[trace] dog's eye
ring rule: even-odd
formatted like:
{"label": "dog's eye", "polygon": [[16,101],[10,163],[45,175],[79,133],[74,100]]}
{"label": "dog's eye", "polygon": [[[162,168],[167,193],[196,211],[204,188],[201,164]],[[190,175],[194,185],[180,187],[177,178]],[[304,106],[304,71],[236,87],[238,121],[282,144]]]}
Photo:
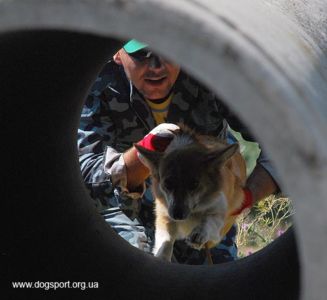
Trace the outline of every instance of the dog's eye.
{"label": "dog's eye", "polygon": [[165,180],[164,183],[164,187],[168,190],[172,190],[174,188],[175,182],[173,179],[169,178]]}
{"label": "dog's eye", "polygon": [[199,184],[199,181],[195,179],[191,181],[190,181],[188,186],[190,190],[194,190],[198,188]]}

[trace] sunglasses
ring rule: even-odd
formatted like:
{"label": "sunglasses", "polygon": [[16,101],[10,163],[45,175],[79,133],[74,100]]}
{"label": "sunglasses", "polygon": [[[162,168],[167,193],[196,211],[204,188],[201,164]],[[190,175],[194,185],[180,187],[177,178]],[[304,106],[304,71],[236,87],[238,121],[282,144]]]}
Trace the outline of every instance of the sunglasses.
{"label": "sunglasses", "polygon": [[151,50],[142,49],[133,53],[128,53],[128,55],[134,59],[139,62],[142,62],[146,60],[146,59],[150,59],[151,57],[156,56]]}

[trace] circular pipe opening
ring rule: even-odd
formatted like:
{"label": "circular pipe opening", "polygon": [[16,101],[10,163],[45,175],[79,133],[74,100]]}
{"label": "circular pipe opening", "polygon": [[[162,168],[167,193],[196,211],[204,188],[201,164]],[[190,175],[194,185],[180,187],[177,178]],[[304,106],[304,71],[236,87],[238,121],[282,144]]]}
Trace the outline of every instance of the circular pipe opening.
{"label": "circular pipe opening", "polygon": [[[13,268],[9,276],[22,279],[29,274],[18,267],[20,263],[33,271],[31,277],[43,274],[45,278],[60,277],[66,273],[77,279],[90,278],[91,274],[97,274],[104,279],[108,272],[105,266],[109,266],[117,270],[115,278],[122,276],[134,279],[141,274],[152,274],[153,265],[157,266],[155,279],[159,286],[165,287],[177,282],[178,288],[168,289],[177,298],[182,296],[182,287],[194,296],[201,282],[201,290],[210,289],[215,294],[229,286],[231,282],[217,282],[220,272],[231,274],[241,274],[244,286],[250,283],[242,268],[251,258],[221,268],[205,269],[207,281],[201,280],[204,270],[201,266],[185,281],[177,280],[189,270],[183,266],[170,266],[159,263],[126,246],[111,234],[106,233],[104,222],[94,215],[94,208],[89,203],[80,179],[72,178],[79,176],[75,149],[71,139],[75,133],[83,97],[99,69],[112,50],[112,41],[89,35],[50,31],[9,32],[14,29],[21,29],[25,22],[32,28],[54,28],[116,36],[132,36],[141,40],[147,30],[148,23],[153,25],[145,41],[157,46],[156,50],[175,60],[205,82],[216,92],[220,91],[224,98],[245,121],[266,146],[268,152],[276,163],[288,191],[296,198],[297,224],[300,233],[299,240],[304,273],[306,296],[324,292],[321,279],[314,283],[308,276],[318,269],[321,275],[327,259],[312,261],[311,241],[317,246],[323,244],[322,234],[325,222],[321,218],[325,209],[323,202],[326,178],[323,171],[326,154],[324,127],[325,119],[320,116],[324,110],[320,100],[325,91],[323,85],[313,94],[317,81],[324,82],[324,71],[317,65],[312,65],[312,58],[323,65],[326,59],[311,39],[303,41],[310,51],[310,58],[301,57],[306,50],[296,47],[297,41],[289,41],[295,60],[287,61],[287,53],[278,48],[269,51],[269,43],[263,48],[265,38],[259,34],[249,34],[251,28],[258,23],[264,28],[267,23],[264,19],[265,15],[246,21],[241,9],[223,3],[219,14],[215,8],[211,11],[200,8],[198,3],[192,2],[183,7],[170,2],[166,4],[147,1],[147,6],[114,1],[111,6],[103,2],[96,9],[85,3],[79,7],[79,17],[84,16],[89,21],[79,26],[76,17],[69,19],[70,5],[64,6],[59,3],[44,5],[35,1],[39,6],[36,10],[26,9],[26,20],[17,20],[19,3],[14,1],[12,5],[3,6],[7,12],[15,12],[5,16],[1,40],[3,57],[9,58],[1,62],[1,80],[5,99],[11,99],[4,102],[6,137],[9,146],[7,155],[13,160],[6,162],[4,170],[6,177],[6,196],[15,209],[17,202],[24,213],[14,214],[11,220],[14,235],[10,236],[5,253],[10,254]],[[284,20],[265,35],[270,38],[274,37],[281,43],[290,35],[294,34],[301,39],[304,35],[292,20],[293,27],[273,10],[273,25]],[[88,260],[93,252],[105,258],[103,264],[92,263]],[[233,11],[247,27],[241,29],[230,18]],[[303,224],[302,219],[306,214],[319,216],[312,219],[312,224]],[[17,178],[26,177],[26,169],[29,174],[18,192],[16,186]],[[60,19],[48,17],[53,8],[57,9]],[[267,262],[268,254],[264,251],[261,260],[256,256],[257,262]],[[308,200],[315,194],[315,208],[309,207]],[[158,286],[154,286],[146,295],[156,296]],[[15,79],[19,75],[26,79],[17,86]],[[294,68],[295,62],[301,60],[303,69]],[[208,12],[203,19],[195,8]],[[262,113],[259,117],[251,109],[255,106]],[[111,260],[125,253],[126,260]],[[27,196],[36,200],[30,203],[22,202]],[[193,44],[192,51],[184,51],[189,43]],[[123,295],[121,288],[117,285],[116,295]],[[282,245],[289,236],[275,244]],[[313,229],[318,230],[317,235],[310,235]],[[91,244],[87,242],[97,236],[97,240]],[[146,284],[143,277],[136,282]],[[76,74],[84,74],[76,79],[72,80]],[[288,62],[289,69],[283,66],[283,62]],[[302,135],[300,140],[296,134],[299,130]],[[191,26],[184,25],[186,20],[190,21]],[[224,70],[224,74],[217,72],[217,68]],[[240,95],[247,95],[245,102]],[[31,18],[39,13],[39,19]],[[280,152],[280,144],[286,145]],[[17,145],[17,136],[22,137]],[[33,110],[29,107],[33,100]],[[276,280],[276,275],[268,280]],[[47,167],[52,160],[53,166]],[[275,59],[280,53],[280,60]]]}

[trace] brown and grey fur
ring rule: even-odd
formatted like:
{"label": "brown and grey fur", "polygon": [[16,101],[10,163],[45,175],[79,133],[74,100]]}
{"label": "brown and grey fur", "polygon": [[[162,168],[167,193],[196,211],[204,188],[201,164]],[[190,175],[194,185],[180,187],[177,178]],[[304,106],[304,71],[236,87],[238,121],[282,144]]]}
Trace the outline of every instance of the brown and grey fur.
{"label": "brown and grey fur", "polygon": [[171,260],[174,242],[178,239],[186,239],[195,248],[201,249],[207,242],[210,248],[218,243],[234,222],[236,217],[230,214],[241,206],[243,199],[242,187],[244,187],[246,178],[246,169],[244,160],[240,154],[238,144],[231,145],[212,137],[197,134],[182,125],[181,129],[167,148],[165,152],[151,152],[135,144],[141,154],[141,158],[150,169],[152,177],[152,188],[155,199],[156,215],[156,222],[155,245],[153,251],[154,255],[168,261]]}

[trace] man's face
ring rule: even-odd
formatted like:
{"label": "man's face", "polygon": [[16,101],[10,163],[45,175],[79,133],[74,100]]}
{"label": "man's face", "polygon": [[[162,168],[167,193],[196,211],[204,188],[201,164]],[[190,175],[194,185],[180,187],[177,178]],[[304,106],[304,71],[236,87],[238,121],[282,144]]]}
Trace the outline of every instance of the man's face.
{"label": "man's face", "polygon": [[140,61],[134,58],[123,49],[120,49],[114,56],[114,61],[118,64],[122,65],[128,78],[132,81],[133,84],[144,97],[151,100],[160,99],[164,98],[168,95],[176,81],[180,71],[180,67],[158,56],[151,56],[148,58]]}

